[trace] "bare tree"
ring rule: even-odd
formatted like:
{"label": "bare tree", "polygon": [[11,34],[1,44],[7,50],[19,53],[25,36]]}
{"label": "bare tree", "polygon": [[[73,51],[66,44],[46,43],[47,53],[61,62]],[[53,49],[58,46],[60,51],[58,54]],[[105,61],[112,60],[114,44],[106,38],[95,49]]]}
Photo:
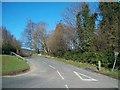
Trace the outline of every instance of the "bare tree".
{"label": "bare tree", "polygon": [[47,27],[46,23],[42,22],[38,23],[35,23],[30,20],[27,22],[27,24],[26,28],[23,33],[24,41],[23,41],[25,46],[29,48],[34,49],[37,53],[38,50],[43,49],[45,53],[47,53],[46,40],[46,25]]}
{"label": "bare tree", "polygon": [[23,44],[25,47],[29,47],[30,49],[34,49],[35,47],[36,46],[32,43],[34,42],[33,37],[33,33],[35,24],[30,20],[28,20],[27,23],[26,27],[23,33],[22,34],[22,40]]}
{"label": "bare tree", "polygon": [[78,37],[77,33],[78,35],[77,28],[77,20],[76,16],[78,13],[79,12],[83,11],[82,10],[82,4],[84,3],[81,2],[79,3],[74,3],[67,7],[62,16],[63,16],[63,21],[65,24],[65,25],[69,26],[69,29],[74,29],[71,31],[75,31],[73,32],[74,36],[73,34],[74,38],[73,36],[71,43],[72,45],[75,49],[79,48],[78,39],[77,35]]}
{"label": "bare tree", "polygon": [[63,20],[65,23],[66,24],[71,26],[75,28],[76,28],[76,17],[77,13],[81,11],[82,5],[81,1],[80,3],[74,3],[67,7],[65,11],[63,12],[62,17],[63,15]]}
{"label": "bare tree", "polygon": [[46,32],[46,28],[47,24],[45,22],[41,22],[37,24],[35,28],[34,35],[35,41],[37,45],[38,48],[42,47],[41,48],[45,51],[43,52],[47,53],[46,40],[47,35]]}

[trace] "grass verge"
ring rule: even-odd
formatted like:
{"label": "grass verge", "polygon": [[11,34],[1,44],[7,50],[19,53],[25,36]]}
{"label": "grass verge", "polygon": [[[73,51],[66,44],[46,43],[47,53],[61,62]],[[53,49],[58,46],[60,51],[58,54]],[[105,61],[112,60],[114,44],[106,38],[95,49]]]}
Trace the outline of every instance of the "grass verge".
{"label": "grass verge", "polygon": [[[60,61],[65,63],[70,64],[79,67],[79,68],[84,68],[88,70],[91,70],[101,74],[100,73],[112,77],[112,78],[120,79],[120,70],[116,69],[114,71],[111,71],[111,69],[107,69],[107,68],[102,67],[101,70],[97,70],[96,66],[97,67],[96,65],[90,64],[89,63],[81,63],[81,62],[73,61],[73,60],[67,60],[62,58],[52,57],[47,55],[41,55],[41,57],[45,57],[45,58],[48,58],[54,60]],[[34,55],[34,56],[38,56],[38,55]],[[40,55],[39,56],[40,56]]]}
{"label": "grass verge", "polygon": [[[29,65],[26,63],[27,62],[21,59],[16,57],[17,56],[4,55],[0,55],[1,58],[2,56],[2,61],[1,59],[2,65],[2,75],[14,75],[20,73],[22,73],[30,69]],[[1,64],[1,63],[0,62],[0,64]]]}

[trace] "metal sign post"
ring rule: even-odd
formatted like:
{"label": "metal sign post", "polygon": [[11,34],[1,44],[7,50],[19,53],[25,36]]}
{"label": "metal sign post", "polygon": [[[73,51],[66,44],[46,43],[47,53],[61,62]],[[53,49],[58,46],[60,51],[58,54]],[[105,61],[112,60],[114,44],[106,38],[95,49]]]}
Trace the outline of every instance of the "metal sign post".
{"label": "metal sign post", "polygon": [[117,58],[117,57],[119,53],[119,52],[114,51],[115,56],[115,60],[113,65],[112,72],[114,70]]}

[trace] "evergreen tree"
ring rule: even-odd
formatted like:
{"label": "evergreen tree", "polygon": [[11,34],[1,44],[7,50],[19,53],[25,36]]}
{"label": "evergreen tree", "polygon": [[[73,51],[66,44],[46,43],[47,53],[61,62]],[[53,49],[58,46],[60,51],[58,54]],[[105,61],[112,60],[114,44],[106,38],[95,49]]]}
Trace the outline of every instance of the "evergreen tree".
{"label": "evergreen tree", "polygon": [[101,26],[101,33],[106,36],[105,40],[107,41],[107,48],[110,49],[110,48],[114,50],[115,49],[118,47],[118,42],[119,38],[118,33],[119,27],[118,29],[119,12],[118,12],[120,8],[120,4],[117,2],[108,2],[110,3],[106,2],[104,3],[100,3],[99,7],[101,12],[100,13],[102,17]]}
{"label": "evergreen tree", "polygon": [[95,22],[97,15],[96,13],[92,14],[90,14],[90,12],[88,4],[84,3],[82,6],[82,11],[77,13],[76,17],[77,21],[77,27],[78,37],[78,41],[80,38],[80,43],[79,41],[81,49],[85,51],[89,51],[90,47],[91,49],[92,44],[93,36],[95,29]]}

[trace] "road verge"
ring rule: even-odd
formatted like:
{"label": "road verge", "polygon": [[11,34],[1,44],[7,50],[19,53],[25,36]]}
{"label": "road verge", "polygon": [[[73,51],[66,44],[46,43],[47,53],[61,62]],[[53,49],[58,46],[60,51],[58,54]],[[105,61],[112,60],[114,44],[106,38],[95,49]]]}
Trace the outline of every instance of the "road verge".
{"label": "road verge", "polygon": [[10,75],[15,75],[19,74],[24,73],[30,70],[30,66],[29,65],[26,61],[21,59],[16,56],[6,55],[0,55],[1,58],[2,56],[2,72],[1,71],[0,73],[2,73],[2,77],[3,76]]}

